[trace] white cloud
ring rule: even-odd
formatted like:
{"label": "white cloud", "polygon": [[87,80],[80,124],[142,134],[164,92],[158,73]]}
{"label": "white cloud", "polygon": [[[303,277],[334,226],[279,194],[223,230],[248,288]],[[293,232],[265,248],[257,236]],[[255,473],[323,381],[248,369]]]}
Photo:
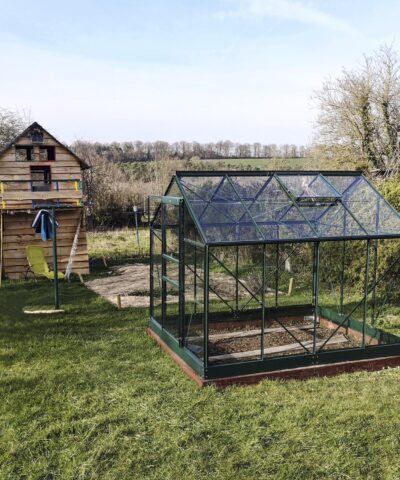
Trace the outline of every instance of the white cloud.
{"label": "white cloud", "polygon": [[234,9],[218,12],[217,16],[221,18],[228,17],[240,17],[247,18],[251,17],[260,18],[265,17],[276,18],[303,23],[342,32],[353,35],[358,32],[345,20],[323,12],[311,5],[300,1],[292,0],[232,0],[229,2],[235,5]]}

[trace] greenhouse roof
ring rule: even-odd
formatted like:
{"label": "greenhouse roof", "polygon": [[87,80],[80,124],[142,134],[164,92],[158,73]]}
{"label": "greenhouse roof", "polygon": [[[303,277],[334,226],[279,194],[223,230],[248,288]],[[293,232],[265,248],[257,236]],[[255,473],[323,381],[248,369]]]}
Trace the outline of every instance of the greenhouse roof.
{"label": "greenhouse roof", "polygon": [[182,196],[189,212],[204,242],[210,244],[269,243],[288,241],[382,238],[400,237],[400,215],[383,197],[371,183],[359,172],[344,172],[274,171],[258,172],[223,171],[191,172],[179,171],[165,195],[173,195],[175,191]]}

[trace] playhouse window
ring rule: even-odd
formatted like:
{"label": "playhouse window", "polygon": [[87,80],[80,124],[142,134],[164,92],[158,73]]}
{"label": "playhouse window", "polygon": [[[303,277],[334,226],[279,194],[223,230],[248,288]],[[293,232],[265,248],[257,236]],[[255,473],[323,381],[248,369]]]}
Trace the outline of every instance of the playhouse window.
{"label": "playhouse window", "polygon": [[33,143],[39,144],[44,142],[44,137],[43,132],[39,129],[34,129],[31,133],[32,144]]}
{"label": "playhouse window", "polygon": [[54,161],[55,159],[55,147],[53,146],[47,146],[45,147],[40,147],[39,151],[39,155],[40,161]]}
{"label": "playhouse window", "polygon": [[51,171],[50,167],[46,166],[42,166],[40,167],[31,167],[31,186],[33,192],[43,192],[51,190]]}
{"label": "playhouse window", "polygon": [[17,145],[15,147],[15,155],[16,161],[33,161],[34,159],[34,150],[33,146],[29,146]]}

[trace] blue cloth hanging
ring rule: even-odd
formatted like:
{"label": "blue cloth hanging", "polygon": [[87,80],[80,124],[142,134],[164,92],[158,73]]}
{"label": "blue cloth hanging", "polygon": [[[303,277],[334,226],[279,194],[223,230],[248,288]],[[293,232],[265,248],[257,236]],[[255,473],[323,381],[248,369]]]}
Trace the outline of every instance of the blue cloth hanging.
{"label": "blue cloth hanging", "polygon": [[[51,213],[47,210],[40,210],[37,214],[32,224],[32,228],[35,228],[36,233],[40,233],[43,241],[52,240],[53,238],[53,230],[52,217]],[[59,225],[56,220],[56,229]]]}

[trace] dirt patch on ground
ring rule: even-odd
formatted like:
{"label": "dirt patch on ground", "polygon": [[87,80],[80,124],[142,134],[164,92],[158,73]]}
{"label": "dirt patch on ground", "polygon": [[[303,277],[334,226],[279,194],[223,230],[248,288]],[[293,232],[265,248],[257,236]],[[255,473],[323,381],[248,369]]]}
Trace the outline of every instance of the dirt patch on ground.
{"label": "dirt patch on ground", "polygon": [[[148,264],[143,264],[137,263],[111,267],[107,276],[90,280],[84,283],[88,288],[117,306],[117,296],[121,294],[121,303],[123,308],[132,307],[149,307],[150,303],[149,281],[150,273],[150,268]],[[233,277],[222,273],[213,273],[210,282],[210,300],[217,300],[221,296],[227,301],[234,300],[236,292],[236,282]],[[193,285],[190,281],[194,274],[187,270],[186,275],[187,280],[186,285],[185,297],[189,302],[193,297]],[[169,267],[169,276],[173,279],[178,278],[178,272],[177,267]],[[238,291],[240,299],[251,295],[250,293],[242,287]],[[167,303],[178,303],[178,296],[168,294]]]}
{"label": "dirt patch on ground", "polygon": [[150,275],[149,265],[145,264],[129,264],[126,265],[111,267],[108,276],[87,281],[85,285],[90,289],[115,305],[117,304],[117,295],[121,295],[122,308],[133,307],[149,307],[150,302],[149,291],[149,273]]}

